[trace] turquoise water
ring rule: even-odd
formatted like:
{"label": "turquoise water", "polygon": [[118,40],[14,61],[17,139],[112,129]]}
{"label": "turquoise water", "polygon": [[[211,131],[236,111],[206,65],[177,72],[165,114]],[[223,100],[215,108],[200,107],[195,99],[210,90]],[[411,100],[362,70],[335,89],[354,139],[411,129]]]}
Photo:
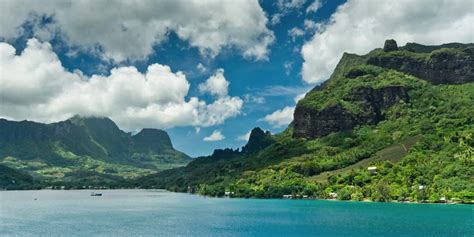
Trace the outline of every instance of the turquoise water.
{"label": "turquoise water", "polygon": [[464,205],[435,205],[380,203],[367,203],[305,200],[272,200],[207,198],[201,196],[149,190],[110,190],[102,191],[103,197],[91,197],[89,191],[14,191],[0,192],[0,235],[27,236],[165,236],[431,236],[474,236],[474,206]]}

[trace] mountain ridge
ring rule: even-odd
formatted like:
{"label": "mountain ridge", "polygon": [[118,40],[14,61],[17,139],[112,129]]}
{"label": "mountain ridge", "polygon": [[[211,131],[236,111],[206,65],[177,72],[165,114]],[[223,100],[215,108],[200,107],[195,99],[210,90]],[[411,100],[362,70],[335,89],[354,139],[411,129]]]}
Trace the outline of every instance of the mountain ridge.
{"label": "mountain ridge", "polygon": [[79,171],[84,171],[121,177],[131,177],[183,165],[192,160],[185,154],[174,149],[169,136],[165,131],[157,129],[143,129],[135,135],[122,131],[111,119],[103,117],[87,117],[75,116],[67,120],[49,124],[45,124],[29,121],[9,121],[5,119],[0,119],[0,163],[15,168],[31,173],[36,177],[49,179],[53,181],[61,181],[71,173]]}

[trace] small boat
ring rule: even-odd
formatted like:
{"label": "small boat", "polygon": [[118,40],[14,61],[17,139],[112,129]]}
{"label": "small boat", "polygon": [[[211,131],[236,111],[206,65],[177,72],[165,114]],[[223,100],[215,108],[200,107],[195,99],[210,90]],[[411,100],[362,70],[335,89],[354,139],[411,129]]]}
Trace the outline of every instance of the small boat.
{"label": "small boat", "polygon": [[102,193],[99,193],[91,192],[90,196],[102,196]]}

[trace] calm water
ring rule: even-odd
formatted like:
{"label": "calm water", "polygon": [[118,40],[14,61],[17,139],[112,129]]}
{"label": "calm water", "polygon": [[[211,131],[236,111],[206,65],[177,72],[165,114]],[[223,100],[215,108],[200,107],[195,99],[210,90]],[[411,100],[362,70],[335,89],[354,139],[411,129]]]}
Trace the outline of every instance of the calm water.
{"label": "calm water", "polygon": [[474,206],[462,205],[432,205],[342,202],[329,201],[293,200],[219,199],[160,191],[130,190],[112,190],[102,191],[103,197],[90,197],[90,191],[16,191],[0,192],[0,235],[37,236],[89,236],[93,235],[110,236],[268,236],[443,236],[474,236]]}

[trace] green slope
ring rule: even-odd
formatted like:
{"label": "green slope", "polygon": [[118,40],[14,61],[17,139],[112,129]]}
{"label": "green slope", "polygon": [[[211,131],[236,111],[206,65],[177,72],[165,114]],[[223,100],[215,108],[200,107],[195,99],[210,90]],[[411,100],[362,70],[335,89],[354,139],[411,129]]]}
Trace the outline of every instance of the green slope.
{"label": "green slope", "polygon": [[36,185],[34,178],[30,175],[26,173],[10,168],[4,165],[0,165],[0,190],[4,189],[8,190],[13,189],[32,189],[40,187],[38,186],[40,185]]}
{"label": "green slope", "polygon": [[[396,51],[375,50],[364,56],[345,54],[329,81],[311,91],[298,103],[293,123],[283,133],[272,136],[274,141],[269,145],[253,153],[230,151],[224,156],[212,156],[199,158],[185,167],[162,172],[137,180],[135,186],[163,188],[176,191],[193,191],[206,195],[217,196],[224,195],[225,191],[232,192],[234,197],[281,197],[286,194],[305,195],[317,198],[327,198],[336,192],[339,199],[387,201],[395,200],[429,201],[434,202],[445,199],[472,202],[474,198],[474,72],[472,64],[474,49],[472,45],[450,44],[446,46],[431,47],[418,45],[406,46]],[[365,168],[370,165],[377,167],[377,173],[371,173]],[[413,62],[420,67],[410,67]]]}
{"label": "green slope", "polygon": [[[82,184],[97,184],[101,182],[109,184],[116,182],[123,182],[122,178],[129,178],[153,173],[162,170],[186,165],[192,158],[174,149],[167,133],[161,130],[153,129],[144,129],[135,135],[120,130],[114,122],[107,118],[83,117],[76,116],[68,120],[50,124],[44,124],[26,121],[17,122],[0,119],[0,164],[32,174],[44,183],[61,184],[65,182],[76,182]],[[97,179],[88,179],[86,174],[92,177],[102,177]]]}

